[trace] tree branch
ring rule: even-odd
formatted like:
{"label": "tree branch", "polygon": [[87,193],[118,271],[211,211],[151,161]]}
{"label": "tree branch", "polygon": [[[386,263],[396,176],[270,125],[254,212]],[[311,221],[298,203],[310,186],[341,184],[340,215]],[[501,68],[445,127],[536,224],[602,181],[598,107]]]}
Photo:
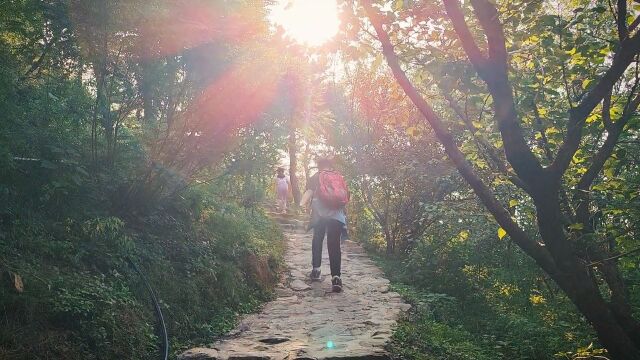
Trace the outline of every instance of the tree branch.
{"label": "tree branch", "polygon": [[582,136],[582,128],[586,119],[594,109],[612,89],[615,84],[621,77],[640,51],[640,34],[636,33],[633,37],[624,39],[621,43],[620,49],[615,55],[611,66],[600,79],[596,85],[585,95],[577,106],[569,111],[569,120],[565,137],[553,163],[549,166],[548,170],[556,180],[560,179],[568,167],[573,156],[579,147]]}
{"label": "tree branch", "polygon": [[592,262],[586,265],[589,267],[595,266],[609,261],[617,259],[621,257],[635,253],[640,251],[640,247],[635,249],[622,253],[598,261]]}
{"label": "tree branch", "polygon": [[56,41],[57,41],[57,37],[53,36],[49,41],[46,41],[44,48],[41,54],[38,59],[33,61],[29,69],[22,75],[22,79],[26,79],[33,73],[41,67],[48,53],[51,49]]}
{"label": "tree branch", "polygon": [[626,22],[627,12],[627,0],[617,0],[617,18],[616,20],[619,40],[622,41],[628,37],[629,33]]}
{"label": "tree branch", "polygon": [[584,175],[580,179],[576,187],[579,190],[587,190],[597,175],[602,169],[603,165],[610,156],[616,144],[626,125],[637,109],[640,104],[640,93],[628,104],[625,111],[620,118],[608,128],[607,138],[594,157],[592,161],[592,164]]}
{"label": "tree branch", "polygon": [[363,4],[366,12],[375,30],[382,45],[383,53],[395,77],[399,84],[430,125],[439,141],[444,147],[445,151],[460,173],[495,218],[502,228],[508,232],[514,241],[546,271],[551,274],[557,272],[555,264],[548,251],[542,246],[530,238],[513,220],[508,212],[497,200],[488,186],[480,179],[457,146],[454,139],[439,117],[419,93],[407,77],[401,66],[392,46],[388,35],[383,29],[380,15],[373,9],[369,0],[365,0]]}
{"label": "tree branch", "polygon": [[483,72],[484,70],[485,63],[487,59],[486,57],[477,45],[467,25],[461,9],[460,9],[458,0],[442,0],[448,15],[461,42],[462,46],[470,61],[478,73]]}
{"label": "tree branch", "polygon": [[443,0],[446,11],[461,42],[469,60],[488,87],[493,99],[494,117],[502,137],[506,157],[517,175],[530,189],[542,184],[540,178],[543,173],[542,167],[524,139],[515,107],[512,88],[507,75],[507,55],[503,30],[498,18],[497,9],[488,0],[471,0],[474,11],[487,37],[489,55],[489,59],[479,58],[476,47],[457,0]]}
{"label": "tree branch", "polygon": [[498,16],[498,12],[494,4],[487,0],[471,0],[471,3],[474,9],[474,12],[480,23],[485,33],[487,39],[489,58],[500,66],[501,70],[506,74],[508,61],[503,28]]}

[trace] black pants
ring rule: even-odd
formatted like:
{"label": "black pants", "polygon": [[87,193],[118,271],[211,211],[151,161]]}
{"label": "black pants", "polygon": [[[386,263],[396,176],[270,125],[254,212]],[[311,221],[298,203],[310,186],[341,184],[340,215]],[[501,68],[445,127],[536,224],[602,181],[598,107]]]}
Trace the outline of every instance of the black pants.
{"label": "black pants", "polygon": [[333,276],[341,276],[341,249],[340,238],[343,226],[342,222],[332,219],[320,219],[313,227],[314,230],[312,244],[312,266],[318,269],[321,265],[323,241],[326,233],[327,241],[327,246],[329,255],[331,274]]}

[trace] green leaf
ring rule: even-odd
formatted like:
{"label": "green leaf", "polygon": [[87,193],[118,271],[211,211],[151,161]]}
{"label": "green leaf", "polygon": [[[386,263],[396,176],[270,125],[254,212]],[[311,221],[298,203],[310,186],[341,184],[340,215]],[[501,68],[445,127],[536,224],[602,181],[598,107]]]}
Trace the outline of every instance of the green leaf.
{"label": "green leaf", "polygon": [[569,225],[568,228],[574,230],[583,230],[584,228],[584,224],[580,223],[576,223]]}
{"label": "green leaf", "polygon": [[605,167],[604,173],[607,178],[611,178],[610,179],[615,177],[615,168],[613,167],[607,167],[606,169]]}

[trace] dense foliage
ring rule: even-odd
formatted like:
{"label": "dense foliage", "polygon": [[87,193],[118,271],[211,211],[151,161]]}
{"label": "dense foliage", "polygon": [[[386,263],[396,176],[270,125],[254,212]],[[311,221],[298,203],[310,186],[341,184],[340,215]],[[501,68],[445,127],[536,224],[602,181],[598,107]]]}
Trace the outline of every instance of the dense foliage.
{"label": "dense foliage", "polygon": [[[637,140],[638,74],[637,59],[640,48],[638,8],[625,1],[510,2],[475,0],[463,2],[445,0],[441,2],[363,1],[345,3],[345,39],[342,53],[349,61],[347,68],[369,67],[368,78],[393,78],[394,86],[383,80],[366,93],[381,94],[398,85],[403,91],[382,103],[384,111],[380,112],[374,96],[363,97],[351,108],[368,123],[380,116],[391,126],[399,121],[407,133],[419,132],[411,142],[424,141],[420,125],[441,145],[440,150],[470,188],[453,194],[476,195],[498,226],[487,221],[485,228],[493,228],[495,238],[512,241],[544,272],[592,326],[611,358],[638,358],[638,310],[637,265],[638,248],[635,215],[637,204]],[[396,172],[404,172],[401,157],[393,153],[387,168],[397,161]],[[445,217],[445,222],[468,219],[464,213]],[[406,101],[411,103],[418,116],[404,110]],[[462,237],[474,236],[469,228],[460,227]]]}
{"label": "dense foliage", "polygon": [[[0,209],[0,359],[156,359],[162,347],[159,324],[143,276],[157,295],[167,325],[172,355],[190,345],[209,343],[235,326],[238,315],[253,310],[270,297],[283,258],[283,233],[257,207],[264,197],[270,174],[279,157],[278,148],[283,142],[274,113],[264,99],[253,109],[230,102],[242,92],[264,86],[254,79],[249,82],[232,70],[218,96],[226,107],[208,99],[207,87],[229,67],[248,69],[255,64],[242,55],[243,49],[212,29],[203,37],[174,23],[175,38],[159,37],[157,25],[167,26],[166,12],[178,10],[172,2],[84,1],[4,1],[0,11]],[[232,4],[224,8],[213,2],[202,2],[179,11],[202,11],[211,19],[246,11],[255,16],[247,41],[256,40],[264,27],[264,5],[257,2]]]}

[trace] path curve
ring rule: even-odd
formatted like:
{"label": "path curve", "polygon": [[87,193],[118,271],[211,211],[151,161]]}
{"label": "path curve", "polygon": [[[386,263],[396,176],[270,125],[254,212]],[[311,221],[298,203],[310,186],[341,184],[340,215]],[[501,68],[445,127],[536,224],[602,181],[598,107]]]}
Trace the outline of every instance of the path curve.
{"label": "path curve", "polygon": [[385,279],[382,272],[368,257],[358,244],[347,240],[342,246],[343,293],[332,293],[326,243],[323,250],[322,281],[311,282],[308,276],[311,254],[311,234],[301,230],[301,221],[279,215],[278,220],[285,231],[288,241],[285,257],[287,269],[282,282],[277,289],[277,298],[265,305],[261,312],[245,317],[234,331],[210,348],[197,348],[189,350],[179,356],[178,360],[213,359],[227,360],[252,359],[256,360],[351,359],[388,359],[389,355],[384,348],[390,337],[397,319],[409,307],[398,294],[389,290],[389,281]]}

